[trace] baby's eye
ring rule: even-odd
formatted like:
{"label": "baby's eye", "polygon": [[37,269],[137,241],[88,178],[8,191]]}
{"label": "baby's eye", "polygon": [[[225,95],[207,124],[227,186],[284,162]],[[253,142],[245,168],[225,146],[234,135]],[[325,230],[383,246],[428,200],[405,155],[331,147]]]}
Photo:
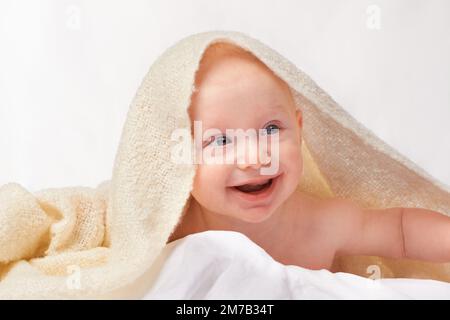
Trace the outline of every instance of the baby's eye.
{"label": "baby's eye", "polygon": [[280,128],[275,124],[271,124],[269,125],[264,128],[267,134],[273,134],[278,132]]}
{"label": "baby's eye", "polygon": [[214,142],[217,144],[215,145],[222,146],[232,142],[231,139],[224,135],[216,137],[215,136]]}
{"label": "baby's eye", "polygon": [[232,140],[228,137],[224,135],[219,135],[221,136],[213,136],[208,139],[209,140],[204,143],[204,148],[214,142],[215,146],[223,146],[227,144],[232,142]]}

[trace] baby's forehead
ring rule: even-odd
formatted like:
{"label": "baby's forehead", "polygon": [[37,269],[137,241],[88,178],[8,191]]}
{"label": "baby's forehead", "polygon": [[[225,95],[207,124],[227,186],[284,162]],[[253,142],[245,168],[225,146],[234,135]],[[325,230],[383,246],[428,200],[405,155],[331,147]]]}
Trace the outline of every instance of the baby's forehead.
{"label": "baby's forehead", "polygon": [[245,126],[253,127],[262,125],[264,123],[275,120],[280,121],[283,123],[288,123],[296,118],[295,114],[296,108],[295,106],[284,104],[269,104],[245,108],[235,108],[233,109],[225,108],[220,105],[210,105],[197,109],[195,105],[190,108],[189,112],[191,123],[192,125],[194,121],[201,121],[203,126],[207,128],[211,127],[223,129]]}
{"label": "baby's forehead", "polygon": [[[223,111],[222,107],[227,99],[235,95],[248,96],[257,96],[260,103],[254,107],[261,108],[257,110],[262,112],[265,107],[273,109],[266,112],[275,112],[280,111],[274,108],[277,104],[281,107],[289,107],[289,111],[295,110],[295,105],[292,93],[288,84],[280,78],[260,60],[251,53],[231,44],[221,42],[212,45],[206,50],[200,64],[197,72],[191,100],[190,114],[196,113],[196,117],[200,116],[199,113]],[[197,101],[202,101],[200,108],[197,107]]]}

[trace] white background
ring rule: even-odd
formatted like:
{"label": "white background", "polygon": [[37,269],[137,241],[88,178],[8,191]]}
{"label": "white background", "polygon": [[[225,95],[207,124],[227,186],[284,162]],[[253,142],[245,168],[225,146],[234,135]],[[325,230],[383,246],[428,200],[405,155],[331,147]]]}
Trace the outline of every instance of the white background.
{"label": "white background", "polygon": [[317,83],[358,120],[384,140],[445,184],[450,186],[450,1],[403,0],[367,1],[363,0],[265,1],[258,0],[194,1],[135,1],[0,0],[0,185],[14,180],[30,190],[45,188],[80,185],[93,187],[111,177],[113,163],[126,113],[140,82],[157,56],[178,40],[193,33],[218,29],[242,31],[264,42],[278,51],[310,75]]}

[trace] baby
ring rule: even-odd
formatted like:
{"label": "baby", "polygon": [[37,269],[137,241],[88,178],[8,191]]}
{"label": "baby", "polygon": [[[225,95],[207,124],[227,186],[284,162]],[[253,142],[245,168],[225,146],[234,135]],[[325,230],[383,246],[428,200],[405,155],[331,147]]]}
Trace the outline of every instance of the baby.
{"label": "baby", "polygon": [[[340,255],[371,255],[392,258],[407,258],[450,263],[450,218],[437,212],[415,208],[362,209],[349,200],[336,198],[323,200],[302,192],[298,187],[302,174],[302,115],[295,105],[289,86],[252,54],[236,46],[225,43],[215,43],[206,50],[196,76],[195,90],[189,112],[192,121],[200,121],[203,129],[215,128],[223,133],[203,138],[200,150],[228,151],[234,140],[225,134],[227,129],[252,129],[264,131],[267,136],[276,134],[279,147],[276,154],[263,150],[268,160],[249,161],[248,155],[236,163],[216,164],[198,163],[193,189],[191,205],[170,237],[169,242],[191,234],[208,230],[227,230],[241,232],[261,247],[276,260],[287,265],[296,265],[306,268],[331,270],[334,259]],[[261,170],[272,165],[277,160],[276,172],[269,174],[261,174]],[[246,152],[250,153],[251,146],[247,146]]]}

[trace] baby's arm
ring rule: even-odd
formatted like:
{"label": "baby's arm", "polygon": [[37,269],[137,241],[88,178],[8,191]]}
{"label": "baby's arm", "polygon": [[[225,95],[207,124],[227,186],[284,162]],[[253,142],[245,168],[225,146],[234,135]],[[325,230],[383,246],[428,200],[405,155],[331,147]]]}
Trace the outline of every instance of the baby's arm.
{"label": "baby's arm", "polygon": [[341,241],[337,241],[338,247],[335,253],[345,255],[372,255],[393,258],[405,258],[438,262],[450,262],[450,217],[431,210],[416,208],[403,208],[399,207],[384,209],[363,209],[348,201],[339,200],[334,206],[337,210],[333,210],[340,219],[336,223],[341,226],[340,237]]}
{"label": "baby's arm", "polygon": [[402,228],[405,246],[404,251],[406,258],[414,259],[427,260],[437,262],[450,262],[450,217],[437,212],[425,209],[415,208],[401,208],[402,213]]}

